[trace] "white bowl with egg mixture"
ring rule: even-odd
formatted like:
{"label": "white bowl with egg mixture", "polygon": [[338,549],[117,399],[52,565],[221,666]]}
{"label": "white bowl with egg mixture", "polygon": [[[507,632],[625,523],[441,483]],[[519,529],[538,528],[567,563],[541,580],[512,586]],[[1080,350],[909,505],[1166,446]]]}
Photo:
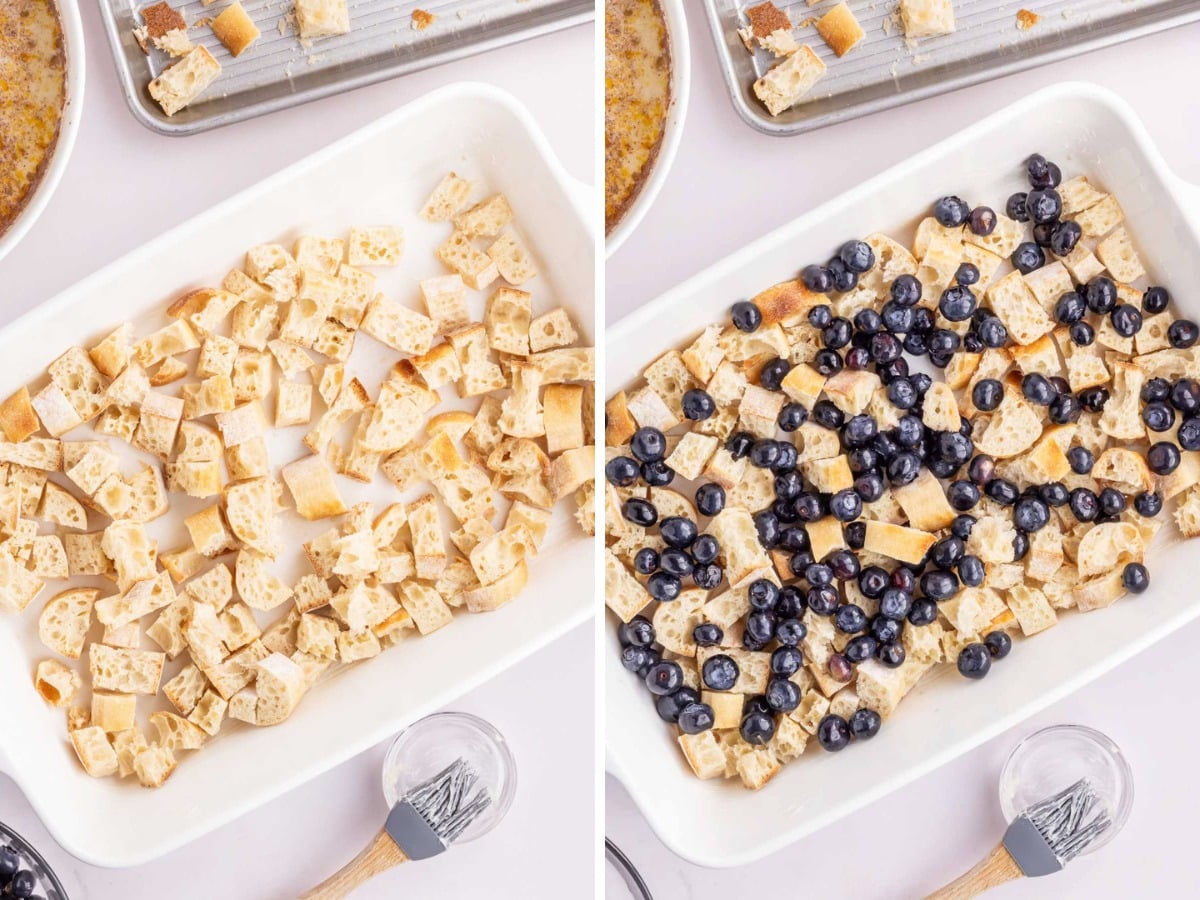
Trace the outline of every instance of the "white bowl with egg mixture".
{"label": "white bowl with egg mixture", "polygon": [[[52,92],[62,91],[63,96],[57,131],[30,189],[13,205],[16,210],[15,216],[5,226],[2,185],[0,183],[0,259],[4,258],[21,240],[40,216],[57,187],[71,155],[78,129],[84,95],[85,55],[81,18],[75,0],[26,0],[32,7],[41,7],[56,13],[60,33],[51,38],[61,43],[64,60],[64,71],[61,76],[53,74],[53,81],[46,83],[45,90]],[[33,131],[37,125],[32,123],[7,122],[0,116],[0,129],[15,131],[20,127]],[[35,78],[27,77],[21,80],[31,92],[36,85]],[[10,135],[0,133],[0,145],[5,144]],[[4,157],[0,162],[11,167],[11,161]]]}

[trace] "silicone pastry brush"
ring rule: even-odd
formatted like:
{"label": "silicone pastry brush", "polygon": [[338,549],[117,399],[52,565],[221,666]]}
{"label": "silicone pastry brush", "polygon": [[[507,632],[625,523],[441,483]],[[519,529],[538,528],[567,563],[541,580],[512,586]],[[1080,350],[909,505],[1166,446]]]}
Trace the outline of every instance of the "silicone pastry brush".
{"label": "silicone pastry brush", "polygon": [[973,868],[949,884],[929,895],[925,900],[965,900],[979,895],[992,888],[1021,877],[1037,877],[1057,872],[1111,828],[1113,823],[1106,806],[1089,780],[1082,778],[1059,793],[1028,808],[1011,822],[1000,844]]}
{"label": "silicone pastry brush", "polygon": [[438,774],[418,785],[393,806],[381,831],[361,853],[326,881],[301,896],[301,900],[335,900],[343,897],[376,875],[407,861],[424,859],[441,854],[491,805],[492,799],[485,788],[479,785],[480,779],[474,768],[462,758],[458,758]]}

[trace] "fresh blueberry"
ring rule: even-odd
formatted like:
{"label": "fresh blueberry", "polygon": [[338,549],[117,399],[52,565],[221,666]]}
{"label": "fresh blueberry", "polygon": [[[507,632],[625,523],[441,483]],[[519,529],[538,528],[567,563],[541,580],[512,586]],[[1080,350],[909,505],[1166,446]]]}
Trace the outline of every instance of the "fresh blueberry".
{"label": "fresh blueberry", "polygon": [[1051,404],[1049,410],[1049,419],[1055,424],[1067,424],[1077,421],[1082,413],[1082,402],[1072,394],[1068,393],[1059,393]]}
{"label": "fresh blueberry", "polygon": [[1149,518],[1156,516],[1162,510],[1163,504],[1163,499],[1160,493],[1146,491],[1136,495],[1134,501],[1134,506],[1135,510],[1139,515]]}
{"label": "fresh blueberry", "polygon": [[839,606],[834,615],[834,624],[838,630],[848,634],[857,634],[866,630],[867,626],[867,616],[857,604],[847,603]]}
{"label": "fresh blueberry", "polygon": [[1026,202],[1026,208],[1030,218],[1035,224],[1047,224],[1058,220],[1062,213],[1062,201],[1057,191],[1048,188],[1030,191],[1027,195]]}
{"label": "fresh blueberry", "polygon": [[648,425],[638,429],[631,438],[630,449],[635,459],[642,463],[661,460],[666,453],[666,442],[665,437],[661,431]]}
{"label": "fresh blueberry", "polygon": [[868,244],[860,240],[851,240],[842,245],[839,251],[839,257],[850,271],[860,274],[868,271],[875,263],[874,252]]}
{"label": "fresh blueberry", "polygon": [[657,510],[649,501],[636,497],[632,497],[625,500],[622,505],[622,515],[627,521],[644,528],[652,526],[657,520]]}
{"label": "fresh blueberry", "polygon": [[684,393],[682,400],[682,408],[685,418],[694,421],[706,420],[716,413],[716,405],[711,396],[705,391],[701,389],[691,389]]}
{"label": "fresh blueberry", "polygon": [[1166,288],[1159,286],[1152,286],[1147,288],[1142,297],[1142,309],[1147,313],[1152,315],[1162,312],[1166,310],[1170,300],[1169,294]]}
{"label": "fresh blueberry", "polygon": [[16,873],[19,869],[20,865],[20,857],[16,850],[8,846],[0,846],[0,886],[6,884]]}
{"label": "fresh blueberry", "polygon": [[971,211],[969,206],[960,198],[956,196],[951,195],[943,197],[936,201],[933,207],[933,215],[940,225],[947,228],[961,227],[967,220]]}
{"label": "fresh blueberry", "polygon": [[765,579],[756,579],[747,589],[747,599],[752,609],[759,611],[772,611],[779,598],[780,589],[772,582]]}
{"label": "fresh blueberry", "polygon": [[986,378],[978,381],[972,389],[972,401],[977,408],[982,411],[991,411],[996,409],[1003,399],[1003,385],[998,379]]}
{"label": "fresh blueberry", "polygon": [[775,463],[771,468],[777,473],[795,468],[798,462],[798,451],[795,444],[788,441],[778,441],[779,455]]}
{"label": "fresh blueberry", "polygon": [[1016,501],[1019,495],[1019,491],[1014,483],[1006,479],[997,477],[988,482],[983,489],[987,496],[1002,506],[1012,506]]}
{"label": "fresh blueberry", "polygon": [[751,612],[746,619],[744,634],[744,643],[756,645],[760,649],[773,639],[776,620],[772,612]]}
{"label": "fresh blueberry", "polygon": [[690,548],[693,559],[697,564],[707,564],[713,562],[717,557],[720,549],[716,538],[710,535],[704,534],[697,538]]}
{"label": "fresh blueberry", "polygon": [[879,313],[870,307],[866,307],[855,314],[853,320],[854,329],[859,333],[872,334],[876,333],[882,329],[882,319]]}
{"label": "fresh blueberry", "polygon": [[723,577],[723,571],[721,567],[713,562],[708,564],[697,564],[693,571],[692,578],[696,587],[708,590],[713,590],[719,586]]}
{"label": "fresh blueberry", "polygon": [[897,454],[887,465],[887,476],[890,483],[898,487],[911,483],[919,476],[921,468],[921,460],[914,452],[906,451]]}
{"label": "fresh blueberry", "polygon": [[1049,245],[1052,252],[1059,257],[1066,257],[1075,249],[1082,234],[1082,230],[1078,223],[1071,221],[1062,221],[1053,225]]}
{"label": "fresh blueberry", "polygon": [[955,283],[962,286],[969,286],[978,283],[980,277],[980,273],[978,267],[970,263],[961,263],[956,271],[954,278]]}
{"label": "fresh blueberry", "polygon": [[1014,509],[1013,520],[1017,527],[1026,532],[1036,532],[1043,528],[1049,523],[1050,513],[1048,506],[1040,497],[1024,497],[1017,502]]}
{"label": "fresh blueberry", "polygon": [[30,900],[37,885],[36,877],[31,870],[19,870],[14,875],[8,885],[9,894],[17,900]]}
{"label": "fresh blueberry", "polygon": [[987,236],[993,232],[997,224],[997,217],[995,213],[990,207],[980,206],[972,210],[969,216],[968,224],[972,233],[979,236]]}
{"label": "fresh blueberry", "polygon": [[805,267],[801,273],[801,279],[805,287],[812,292],[822,294],[829,293],[833,287],[833,281],[831,273],[824,267],[813,264]]}
{"label": "fresh blueberry", "polygon": [[769,714],[758,712],[751,712],[743,718],[740,728],[740,733],[743,740],[752,745],[760,746],[769,743],[775,732],[775,719]]}
{"label": "fresh blueberry", "polygon": [[659,570],[648,577],[646,584],[647,591],[653,599],[659,602],[669,602],[677,599],[682,589],[680,578],[665,571]]}
{"label": "fresh blueberry", "polygon": [[1095,313],[1103,315],[1108,313],[1116,306],[1118,299],[1115,283],[1109,278],[1104,276],[1097,276],[1087,283],[1085,290],[1085,298],[1088,308]]}
{"label": "fresh blueberry", "polygon": [[1094,521],[1099,514],[1099,501],[1095,494],[1089,489],[1081,487],[1072,490],[1069,504],[1073,515],[1082,522]]}
{"label": "fresh blueberry", "polygon": [[992,480],[995,476],[996,464],[994,458],[980,453],[971,459],[968,468],[968,476],[976,485],[983,486]]}
{"label": "fresh blueberry", "polygon": [[907,617],[909,623],[914,626],[921,627],[931,624],[937,619],[938,613],[936,602],[927,598],[921,598],[913,601]]}
{"label": "fresh blueberry", "polygon": [[711,729],[715,722],[714,714],[710,705],[700,702],[694,702],[689,704],[681,710],[678,716],[678,724],[681,731],[685,734],[697,734]]}
{"label": "fresh blueberry", "polygon": [[679,578],[683,578],[693,574],[695,564],[691,556],[685,550],[674,548],[668,548],[662,552],[660,561],[662,570]]}
{"label": "fresh blueberry", "polygon": [[1006,632],[1000,631],[992,631],[987,634],[984,639],[984,644],[987,651],[991,658],[998,659],[1002,659],[1008,655],[1012,647],[1012,639]]}
{"label": "fresh blueberry", "polygon": [[871,503],[881,498],[885,490],[885,485],[882,477],[877,472],[868,472],[855,479],[853,489],[864,503]]}
{"label": "fresh blueberry", "polygon": [[963,351],[970,353],[980,353],[985,349],[985,345],[982,340],[975,331],[968,331],[963,337]]}
{"label": "fresh blueberry", "polygon": [[850,727],[845,719],[836,715],[826,715],[819,723],[817,731],[818,740],[823,749],[830,752],[836,752],[844,749],[850,743],[851,737]]}
{"label": "fresh blueberry", "polygon": [[1027,162],[1027,174],[1031,185],[1036,188],[1050,188],[1057,187],[1061,182],[1061,171],[1055,163],[1048,161],[1039,154],[1034,154]]}
{"label": "fresh blueberry", "polygon": [[980,490],[973,482],[959,480],[951,483],[947,490],[947,498],[952,508],[960,512],[964,512],[973,508],[980,500]]}
{"label": "fresh blueberry", "polygon": [[817,329],[822,330],[830,325],[833,317],[830,305],[824,304],[820,304],[810,309],[807,316],[810,325]]}
{"label": "fresh blueberry", "polygon": [[754,436],[747,432],[734,432],[726,442],[725,449],[730,453],[734,460],[737,460],[747,456],[755,441]]}
{"label": "fresh blueberry", "polygon": [[799,670],[803,664],[803,655],[796,645],[783,645],[772,652],[770,660],[770,669],[773,675],[784,678],[788,678]]}
{"label": "fresh blueberry", "polygon": [[848,448],[864,447],[875,438],[878,432],[877,422],[871,416],[863,414],[853,416],[844,424],[842,436],[845,444]]}
{"label": "fresh blueberry", "polygon": [[1050,507],[1057,508],[1064,506],[1069,502],[1069,492],[1066,487],[1062,482],[1053,482],[1039,486],[1038,493],[1042,500]]}
{"label": "fresh blueberry", "polygon": [[817,370],[819,374],[829,377],[842,370],[844,366],[842,358],[836,351],[829,349],[821,349],[814,357],[812,362],[813,368]]}
{"label": "fresh blueberry", "polygon": [[939,302],[939,310],[946,319],[953,322],[965,321],[971,317],[977,308],[977,299],[968,287],[958,284],[944,291]]}
{"label": "fresh blueberry", "polygon": [[652,652],[647,648],[630,645],[622,648],[621,657],[622,667],[631,672],[638,672],[648,667],[652,657]]}
{"label": "fresh blueberry", "polygon": [[957,658],[957,669],[963,676],[974,679],[980,679],[986,676],[990,669],[991,661],[991,656],[987,647],[984,643],[970,643],[961,650]]}
{"label": "fresh blueberry", "polygon": [[881,312],[882,323],[885,329],[894,334],[905,334],[911,330],[913,319],[913,310],[909,307],[902,306],[892,301],[888,301],[883,306]]}
{"label": "fresh blueberry", "polygon": [[683,674],[680,665],[672,661],[661,661],[651,667],[645,678],[648,689],[655,695],[660,696],[672,693],[683,686]]}
{"label": "fresh blueberry", "polygon": [[1007,329],[999,318],[992,314],[981,319],[977,329],[978,335],[985,346],[993,349],[1002,347],[1007,343],[1008,337]]}
{"label": "fresh blueberry", "polygon": [[853,327],[850,321],[842,317],[834,317],[826,328],[822,332],[822,342],[826,348],[835,350],[843,348],[849,344],[853,335]]}
{"label": "fresh blueberry", "polygon": [[891,587],[885,590],[880,600],[879,615],[896,620],[904,619],[911,609],[912,598],[910,593],[898,588]]}
{"label": "fresh blueberry", "polygon": [[911,274],[902,274],[893,281],[890,290],[890,300],[899,306],[910,308],[918,303],[922,295],[922,284]]}
{"label": "fresh blueberry", "polygon": [[940,569],[951,569],[956,565],[965,553],[964,541],[956,536],[951,535],[941,539],[934,544],[929,553],[929,560],[936,567]]}
{"label": "fresh blueberry", "polygon": [[828,261],[827,268],[831,276],[834,290],[843,293],[851,291],[856,287],[858,280],[858,274],[847,267],[840,257],[834,257]]}
{"label": "fresh blueberry", "polygon": [[749,457],[751,464],[758,468],[771,468],[779,462],[780,450],[779,442],[771,439],[761,439],[754,442],[750,450]]}
{"label": "fresh blueberry", "polygon": [[929,340],[929,349],[931,360],[937,356],[944,356],[948,358],[959,349],[961,342],[960,336],[952,330],[937,328],[931,334]]}
{"label": "fresh blueberry", "polygon": [[1069,326],[1069,336],[1072,342],[1078,346],[1089,346],[1095,341],[1095,331],[1093,327],[1085,321],[1080,321]]}
{"label": "fresh blueberry", "polygon": [[676,723],[682,710],[690,704],[699,702],[700,698],[697,692],[685,685],[672,693],[659,695],[655,703],[657,712],[660,718],[667,722]]}
{"label": "fresh blueberry", "polygon": [[1180,319],[1171,323],[1168,329],[1168,339],[1172,347],[1178,349],[1191,348],[1200,338],[1200,329],[1194,322],[1184,319]]}
{"label": "fresh blueberry", "polygon": [[978,587],[982,585],[986,574],[984,565],[980,559],[973,555],[964,555],[959,561],[957,569],[958,575],[962,583],[969,587]]}
{"label": "fresh blueberry", "polygon": [[710,690],[725,691],[732,689],[741,674],[735,661],[726,654],[718,654],[707,658],[702,667],[702,681]]}
{"label": "fresh blueberry", "polygon": [[786,713],[796,709],[800,702],[801,696],[799,687],[793,682],[785,678],[776,677],[771,679],[768,684],[765,696],[768,704],[773,710]]}
{"label": "fresh blueberry", "polygon": [[807,635],[807,627],[798,618],[788,618],[777,622],[775,633],[776,640],[783,646],[796,647]]}
{"label": "fresh blueberry", "polygon": [[1179,380],[1172,386],[1170,400],[1172,405],[1182,413],[1188,416],[1195,415],[1200,409],[1200,382],[1187,378]]}
{"label": "fresh blueberry", "polygon": [[908,414],[900,417],[897,425],[895,435],[896,442],[903,448],[914,449],[921,447],[926,438],[926,430],[923,422],[917,415]]}
{"label": "fresh blueberry", "polygon": [[1056,302],[1054,311],[1055,319],[1062,324],[1070,325],[1082,320],[1087,312],[1087,305],[1082,295],[1075,291],[1070,291],[1061,295]]}
{"label": "fresh blueberry", "polygon": [[872,636],[868,634],[861,634],[848,641],[844,650],[844,655],[849,662],[856,664],[874,657],[879,642]]}
{"label": "fresh blueberry", "polygon": [[936,325],[936,321],[932,310],[926,307],[916,307],[913,313],[913,331],[918,333],[925,334],[931,333]]}
{"label": "fresh blueberry", "polygon": [[1141,329],[1143,322],[1141,313],[1137,308],[1129,304],[1119,304],[1112,310],[1110,317],[1113,328],[1119,336],[1128,338],[1133,336]]}
{"label": "fresh blueberry", "polygon": [[847,546],[853,550],[861,550],[865,544],[866,523],[860,520],[847,524],[843,530]]}
{"label": "fresh blueberry", "polygon": [[623,646],[632,646],[645,647],[651,645],[655,639],[655,631],[651,622],[643,616],[638,615],[628,622],[621,625],[618,632],[620,640]]}
{"label": "fresh blueberry", "polygon": [[800,521],[807,522],[813,522],[823,517],[825,509],[818,495],[806,492],[797,497],[792,505]]}
{"label": "fresh blueberry", "polygon": [[878,599],[886,588],[888,584],[888,572],[879,566],[870,566],[862,569],[858,577],[859,588],[866,597],[873,599]]}
{"label": "fresh blueberry", "polygon": [[902,665],[906,657],[906,652],[903,647],[899,642],[893,641],[894,642],[881,643],[876,650],[876,658],[885,666],[889,668],[897,668]]}
{"label": "fresh blueberry", "polygon": [[792,501],[803,492],[803,479],[798,470],[794,469],[777,474],[774,479],[774,492],[777,500]]}
{"label": "fresh blueberry", "polygon": [[1039,406],[1049,406],[1056,397],[1056,391],[1047,378],[1039,373],[1034,372],[1026,375],[1022,378],[1022,392],[1026,399]]}
{"label": "fresh blueberry", "polygon": [[629,487],[637,481],[640,471],[638,464],[634,459],[624,456],[618,456],[609,461],[605,467],[606,479],[612,484],[619,487]]}
{"label": "fresh blueberry", "polygon": [[1126,505],[1125,497],[1117,488],[1108,487],[1101,490],[1098,496],[1101,516],[1115,518],[1119,516],[1125,511]]}
{"label": "fresh blueberry", "polygon": [[811,416],[815,423],[829,430],[836,430],[841,428],[845,421],[845,414],[829,400],[820,400],[812,407]]}
{"label": "fresh blueberry", "polygon": [[878,333],[871,337],[869,347],[870,357],[882,367],[900,361],[903,350],[903,343],[891,333]]}
{"label": "fresh blueberry", "polygon": [[1131,562],[1126,565],[1122,572],[1122,583],[1127,590],[1136,594],[1142,593],[1149,587],[1149,574],[1145,566],[1139,563]]}
{"label": "fresh blueberry", "polygon": [[832,616],[840,602],[837,589],[831,585],[811,587],[806,596],[806,602],[809,608],[815,615]]}
{"label": "fresh blueberry", "polygon": [[640,468],[642,480],[648,485],[654,487],[664,487],[673,481],[676,473],[662,460],[649,462],[643,463]]}
{"label": "fresh blueberry", "polygon": [[784,404],[777,418],[777,424],[782,431],[790,433],[795,431],[808,419],[808,409],[798,401]]}
{"label": "fresh blueberry", "polygon": [[882,719],[879,713],[867,708],[862,708],[855,711],[850,717],[848,725],[851,736],[856,740],[868,740],[878,734],[882,723]]}
{"label": "fresh blueberry", "polygon": [[1181,454],[1179,449],[1173,442],[1159,442],[1150,446],[1146,453],[1147,465],[1153,473],[1161,476],[1170,474],[1178,467],[1181,461]]}
{"label": "fresh blueberry", "polygon": [[719,645],[724,636],[723,630],[717,624],[708,622],[697,625],[693,630],[692,637],[694,642],[699,646],[707,647]]}
{"label": "fresh blueberry", "polygon": [[971,532],[976,521],[975,517],[968,514],[960,514],[951,522],[951,533],[955,536],[965,540],[969,539]]}
{"label": "fresh blueberry", "polygon": [[698,530],[696,524],[686,517],[678,516],[670,516],[663,519],[660,525],[660,535],[668,546],[676,548],[687,548],[693,543],[698,535]]}
{"label": "fresh blueberry", "polygon": [[851,488],[836,492],[830,499],[830,513],[838,520],[842,522],[848,522],[857,518],[862,512],[862,498]]}
{"label": "fresh blueberry", "polygon": [[781,390],[783,380],[791,369],[790,361],[780,358],[776,358],[766,363],[760,371],[759,376],[760,385],[770,391],[777,391]]}
{"label": "fresh blueberry", "polygon": [[1018,222],[1025,222],[1029,221],[1029,216],[1027,210],[1027,194],[1024,192],[1018,192],[1011,195],[1006,202],[1006,215],[1010,218]]}
{"label": "fresh blueberry", "polygon": [[1169,401],[1171,393],[1171,384],[1165,379],[1160,377],[1156,377],[1147,380],[1143,385],[1140,394],[1141,400],[1146,403]]}
{"label": "fresh blueberry", "polygon": [[734,304],[731,309],[731,319],[735,327],[742,332],[753,332],[762,324],[762,313],[756,305],[748,301],[741,301]]}
{"label": "fresh blueberry", "polygon": [[695,499],[698,512],[702,515],[709,517],[715,516],[724,509],[726,498],[725,489],[718,483],[706,483],[698,488],[695,495]]}
{"label": "fresh blueberry", "polygon": [[939,602],[946,600],[958,593],[959,589],[959,578],[951,571],[932,570],[925,573],[921,576],[920,585],[923,595]]}
{"label": "fresh blueberry", "polygon": [[754,523],[757,531],[760,544],[766,550],[774,549],[781,539],[782,529],[778,516],[771,510],[763,510],[753,515]]}
{"label": "fresh blueberry", "polygon": [[870,634],[878,643],[884,644],[899,640],[903,627],[902,621],[877,614],[870,622]]}
{"label": "fresh blueberry", "polygon": [[1081,390],[1078,396],[1082,408],[1090,412],[1101,412],[1108,401],[1110,393],[1106,388],[1098,386]]}

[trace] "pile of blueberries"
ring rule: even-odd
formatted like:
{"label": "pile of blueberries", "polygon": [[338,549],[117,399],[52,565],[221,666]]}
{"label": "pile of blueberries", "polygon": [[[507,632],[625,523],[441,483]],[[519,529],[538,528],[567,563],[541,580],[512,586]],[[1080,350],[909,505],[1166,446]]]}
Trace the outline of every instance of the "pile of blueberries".
{"label": "pile of blueberries", "polygon": [[34,872],[27,868],[22,868],[22,858],[16,847],[0,843],[0,897],[21,900],[42,900],[33,894],[38,887],[38,880]]}
{"label": "pile of blueberries", "polygon": [[[903,629],[930,625],[938,616],[937,604],[985,581],[984,563],[965,549],[976,518],[970,513],[984,495],[1012,511],[1014,562],[1027,556],[1030,535],[1049,524],[1052,507],[1068,506],[1080,522],[1113,522],[1124,512],[1129,498],[1115,488],[1069,490],[1060,481],[1022,489],[996,474],[996,460],[974,451],[971,422],[963,416],[958,431],[936,432],[922,422],[923,399],[933,381],[926,373],[910,371],[906,353],[944,369],[957,352],[977,353],[1008,343],[1004,323],[980,303],[970,287],[980,279],[976,267],[964,263],[939,299],[938,310],[951,322],[971,321],[965,336],[936,326],[932,310],[920,306],[922,284],[910,275],[897,276],[880,311],[865,308],[848,321],[823,304],[811,308],[808,321],[820,331],[822,346],[810,364],[826,377],[846,368],[876,371],[900,417],[897,427],[883,430],[871,415],[847,416],[830,401],[785,404],[778,418],[779,430],[792,433],[808,420],[837,433],[855,479],[852,488],[825,495],[804,484],[794,444],[735,432],[724,445],[733,456],[774,473],[774,503],[753,515],[761,546],[789,553],[793,581],[781,588],[764,579],[750,584],[742,645],[753,652],[771,649],[770,678],[765,694],[746,699],[740,731],[746,742],[762,746],[773,738],[777,716],[799,706],[801,692],[790,679],[803,665],[804,613],[832,617],[836,630],[853,637],[827,663],[830,677],[848,684],[856,664],[873,658],[892,668],[904,663]],[[887,487],[912,483],[925,468],[948,482],[946,498],[959,515],[920,563],[888,570],[859,564],[866,526],[859,518],[864,504],[880,499]],[[723,581],[718,542],[689,519],[672,515],[661,520],[652,502],[634,496],[623,503],[622,514],[629,522],[648,529],[657,524],[665,549],[643,548],[633,562],[654,602],[676,601],[688,577],[696,587],[713,590]],[[713,727],[713,710],[686,684],[679,664],[662,658],[651,622],[640,615],[620,628],[622,664],[645,680],[661,717],[690,734]],[[1031,191],[1014,194],[1005,207],[1008,217],[1033,224],[1034,242],[1021,243],[1010,260],[1023,274],[1045,265],[1047,248],[1055,257],[1069,254],[1081,238],[1078,224],[1062,219],[1059,166],[1036,154],[1026,164]],[[1146,289],[1141,309],[1119,302],[1113,281],[1098,277],[1059,298],[1054,313],[1077,344],[1088,345],[1096,338],[1086,314],[1108,315],[1117,334],[1131,337],[1142,327],[1142,315],[1163,312],[1170,300],[1164,287]],[[1141,396],[1144,421],[1153,432],[1167,432],[1180,416],[1179,443],[1185,449],[1200,449],[1200,383],[1186,378],[1172,384],[1157,377],[1146,383]],[[665,462],[666,438],[660,430],[645,426],[632,435],[628,455],[614,458],[606,465],[606,479],[618,487],[669,485],[676,475]],[[1110,396],[1105,388],[1093,388],[1074,394],[1065,380],[1030,373],[1022,379],[1023,395],[1059,424],[1077,421],[1084,410],[1100,413]],[[801,277],[810,292],[848,292],[876,262],[870,245],[852,239],[827,264],[806,266]],[[880,715],[861,708],[848,721],[832,714],[821,720],[816,736],[824,749],[834,751],[879,732]],[[949,195],[935,202],[932,213],[941,225],[987,235],[997,227],[996,212]],[[1012,649],[1009,634],[996,630],[961,649],[956,666],[963,676],[979,680]],[[843,523],[847,547],[815,560],[804,525],[830,515]],[[718,653],[706,659],[700,674],[704,687],[716,691],[731,690],[740,674],[734,658]],[[1180,464],[1180,447],[1167,440],[1150,446],[1146,461],[1153,472],[1166,475]],[[698,388],[683,395],[685,418],[701,422],[717,412],[713,398]],[[709,482],[696,490],[696,508],[703,517],[716,516],[725,506],[725,490]],[[984,378],[973,387],[972,400],[981,411],[995,410],[1004,395],[1000,381]],[[738,302],[730,310],[734,327],[752,333],[762,324],[761,311],[751,302]],[[778,357],[761,368],[759,384],[778,392],[792,364]],[[1196,323],[1181,319],[1170,325],[1169,341],[1176,348],[1192,347],[1200,336]],[[852,580],[880,608],[874,617],[844,599],[840,586]],[[1145,591],[1150,581],[1144,565],[1130,562],[1122,572],[1124,587],[1135,594]],[[701,623],[692,636],[699,647],[718,647],[725,638],[718,624]],[[1131,498],[1137,513],[1150,517],[1162,510],[1162,495],[1144,491]],[[1087,448],[1075,446],[1067,454],[1073,471],[1086,475],[1096,462]]]}

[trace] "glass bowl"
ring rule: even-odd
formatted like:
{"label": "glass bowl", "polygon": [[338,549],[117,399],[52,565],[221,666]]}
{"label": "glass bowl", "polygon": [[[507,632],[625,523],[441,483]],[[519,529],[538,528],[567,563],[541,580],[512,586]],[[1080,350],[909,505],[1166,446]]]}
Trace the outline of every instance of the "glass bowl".
{"label": "glass bowl", "polygon": [[653,900],[647,885],[637,870],[621,850],[607,837],[605,843],[606,866],[605,885],[605,900]]}
{"label": "glass bowl", "polygon": [[[20,868],[32,871],[37,879],[34,896],[51,900],[67,900],[68,895],[65,889],[45,860],[29,843],[16,832],[0,822],[0,846],[7,846],[15,849],[20,857]],[[0,892],[3,892],[3,885],[0,885]]]}
{"label": "glass bowl", "polygon": [[1134,796],[1133,775],[1127,759],[1115,743],[1099,731],[1081,725],[1058,725],[1036,731],[1022,740],[1010,754],[1001,771],[999,786],[999,797],[1005,820],[1010,822],[1031,805],[1055,794],[1082,778],[1087,778],[1107,806],[1113,825],[1083,852],[1091,853],[1108,843],[1123,827],[1131,810]]}
{"label": "glass bowl", "polygon": [[443,712],[425,717],[399,733],[387,751],[383,766],[383,790],[389,809],[419,784],[436,775],[460,757],[471,764],[492,801],[488,808],[465,830],[455,843],[464,843],[482,836],[494,828],[508,811],[514,797],[517,779],[516,766],[510,747],[500,732],[488,722],[467,713]]}

